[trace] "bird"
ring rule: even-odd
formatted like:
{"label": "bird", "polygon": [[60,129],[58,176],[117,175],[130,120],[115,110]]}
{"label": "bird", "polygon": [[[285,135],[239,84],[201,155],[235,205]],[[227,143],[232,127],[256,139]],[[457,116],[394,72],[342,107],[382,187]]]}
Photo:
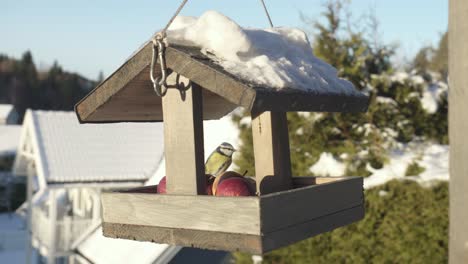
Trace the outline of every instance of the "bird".
{"label": "bird", "polygon": [[226,142],[223,142],[211,153],[207,160],[205,164],[205,173],[210,174],[216,177],[220,175],[228,169],[232,162],[232,156],[236,149],[230,144]]}

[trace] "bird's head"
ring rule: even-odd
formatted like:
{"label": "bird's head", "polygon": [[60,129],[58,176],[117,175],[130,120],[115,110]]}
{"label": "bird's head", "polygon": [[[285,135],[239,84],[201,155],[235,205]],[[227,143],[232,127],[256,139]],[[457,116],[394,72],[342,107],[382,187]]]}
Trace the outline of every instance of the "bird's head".
{"label": "bird's head", "polygon": [[219,145],[217,149],[218,151],[219,152],[226,156],[231,157],[236,150],[231,144],[224,142],[223,143]]}

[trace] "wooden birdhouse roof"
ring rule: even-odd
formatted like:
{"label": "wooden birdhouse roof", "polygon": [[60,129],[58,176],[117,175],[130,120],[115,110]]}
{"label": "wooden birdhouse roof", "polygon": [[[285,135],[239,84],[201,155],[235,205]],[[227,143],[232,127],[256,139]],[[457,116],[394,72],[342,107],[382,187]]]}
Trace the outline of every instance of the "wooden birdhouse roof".
{"label": "wooden birdhouse roof", "polygon": [[[203,88],[203,118],[207,120],[220,118],[239,106],[243,107],[253,112],[272,111],[280,112],[297,111],[324,112],[361,112],[367,110],[368,102],[368,97],[356,90],[345,93],[320,89],[315,89],[311,92],[293,88],[276,89],[268,87],[260,87],[226,71],[201,52],[199,48],[175,45],[171,45],[166,48],[165,55],[167,68],[186,77]],[[76,112],[81,123],[86,123],[156,121],[162,121],[162,99],[154,92],[150,77],[150,67],[152,56],[152,42],[148,42],[108,78],[99,85],[76,105]],[[160,70],[155,66],[155,73],[160,75]]]}

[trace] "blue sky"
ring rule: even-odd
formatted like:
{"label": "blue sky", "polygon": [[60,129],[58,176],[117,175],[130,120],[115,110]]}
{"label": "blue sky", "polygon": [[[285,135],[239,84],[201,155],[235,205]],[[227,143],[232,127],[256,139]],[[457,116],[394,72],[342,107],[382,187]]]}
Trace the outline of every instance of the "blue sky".
{"label": "blue sky", "polygon": [[[128,1],[108,0],[94,1],[88,0],[74,1],[54,0],[30,1],[20,0],[0,0],[0,52],[11,56],[20,57],[25,50],[31,50],[36,63],[41,67],[48,67],[55,59],[67,70],[77,72],[95,80],[100,70],[106,75],[112,73],[136,49],[158,29],[164,26],[179,4],[179,0],[168,1],[156,0],[138,0]],[[447,29],[448,19],[448,0],[352,0],[350,6],[353,16],[357,18],[370,11],[372,6],[380,23],[380,36],[385,43],[400,43],[399,57],[411,57],[423,45],[438,43],[439,35]],[[208,9],[217,10],[237,21],[241,26],[258,27],[268,27],[267,20],[258,0],[189,0],[181,15],[198,16]],[[325,0],[265,0],[271,14],[275,26],[288,26],[306,28],[299,15],[299,11],[313,19],[319,19]]]}

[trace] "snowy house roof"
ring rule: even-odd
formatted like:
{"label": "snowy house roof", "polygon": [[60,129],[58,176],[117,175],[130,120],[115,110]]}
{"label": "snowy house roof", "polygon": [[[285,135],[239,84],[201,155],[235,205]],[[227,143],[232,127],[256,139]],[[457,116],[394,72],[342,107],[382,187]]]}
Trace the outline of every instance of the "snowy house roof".
{"label": "snowy house roof", "polygon": [[[211,10],[195,21],[191,18],[181,18],[174,21],[173,27],[167,32],[169,44],[164,53],[168,73],[173,73],[182,75],[201,87],[203,95],[203,119],[218,119],[227,114],[237,106],[241,106],[253,112],[272,111],[281,111],[358,112],[367,110],[368,97],[356,90],[351,83],[337,77],[337,70],[314,56],[309,42],[305,33],[296,29],[279,28],[260,30],[242,28],[226,17]],[[155,94],[150,78],[150,66],[153,55],[153,43],[150,40],[108,78],[76,105],[76,110],[79,120],[84,123],[138,121],[162,121],[162,99]],[[155,76],[161,76],[161,68],[155,67],[154,72]]]}
{"label": "snowy house roof", "polygon": [[19,143],[21,132],[21,126],[19,125],[0,125],[0,156],[11,155],[15,154]]}
{"label": "snowy house roof", "polygon": [[152,176],[158,167],[163,156],[163,135],[162,124],[138,123],[130,123],[110,124],[105,126],[90,124],[80,125],[73,112],[57,112],[35,111],[27,110],[24,121],[20,147],[14,167],[14,174],[26,175],[26,160],[30,157],[34,158],[38,177],[49,184],[60,183],[144,182]]}

